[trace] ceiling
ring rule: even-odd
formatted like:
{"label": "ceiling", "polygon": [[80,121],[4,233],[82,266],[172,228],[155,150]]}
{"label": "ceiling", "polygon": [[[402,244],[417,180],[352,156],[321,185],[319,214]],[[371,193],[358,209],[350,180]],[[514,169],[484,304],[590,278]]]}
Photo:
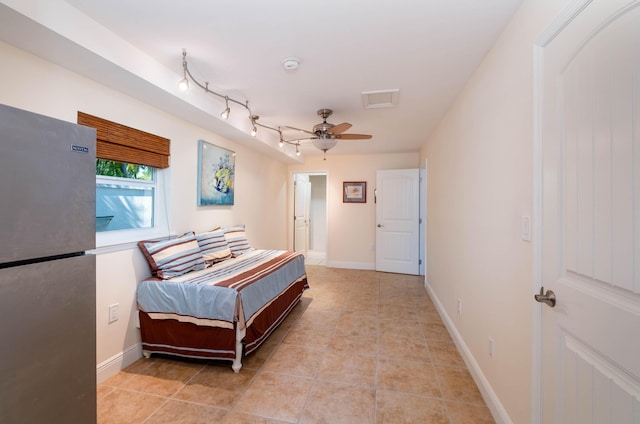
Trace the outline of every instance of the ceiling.
{"label": "ceiling", "polygon": [[[502,31],[522,0],[401,0],[397,1],[365,0],[238,0],[230,1],[190,0],[179,2],[172,0],[64,0],[68,4],[174,73],[176,83],[182,76],[182,50],[186,49],[189,68],[194,77],[209,84],[213,89],[243,102],[248,100],[253,113],[261,116],[259,122],[271,126],[292,126],[309,130],[322,119],[315,112],[321,108],[331,108],[335,112],[327,121],[336,124],[347,121],[353,125],[348,133],[373,134],[372,140],[343,140],[327,154],[417,152]],[[199,102],[201,111],[215,120],[224,108],[224,100],[207,94],[192,84],[188,94],[171,94],[185,103]],[[396,107],[364,109],[361,92],[400,89]],[[245,109],[231,105],[231,113],[235,127],[247,135],[251,127]],[[286,70],[281,62],[290,56],[300,60],[298,70]],[[323,154],[307,142],[302,148],[303,155]],[[267,130],[259,128],[258,137],[272,137]],[[291,139],[296,133],[284,133]],[[171,103],[171,98],[159,101]]]}

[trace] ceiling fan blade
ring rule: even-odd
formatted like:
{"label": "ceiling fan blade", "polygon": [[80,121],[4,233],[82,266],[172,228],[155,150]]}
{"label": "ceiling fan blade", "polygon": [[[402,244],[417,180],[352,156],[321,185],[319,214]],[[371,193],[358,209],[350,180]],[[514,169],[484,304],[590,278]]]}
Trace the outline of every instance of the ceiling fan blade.
{"label": "ceiling fan blade", "polygon": [[361,134],[337,134],[339,135],[335,135],[335,138],[342,140],[352,140],[367,139],[371,139],[373,135]]}
{"label": "ceiling fan blade", "polygon": [[315,136],[317,135],[313,132],[298,128],[294,127],[286,126],[282,126],[279,128],[290,130],[297,131],[309,134]]}
{"label": "ceiling fan blade", "polygon": [[353,126],[349,123],[344,123],[338,124],[330,128],[327,132],[337,135],[342,133],[346,131],[352,127]]}

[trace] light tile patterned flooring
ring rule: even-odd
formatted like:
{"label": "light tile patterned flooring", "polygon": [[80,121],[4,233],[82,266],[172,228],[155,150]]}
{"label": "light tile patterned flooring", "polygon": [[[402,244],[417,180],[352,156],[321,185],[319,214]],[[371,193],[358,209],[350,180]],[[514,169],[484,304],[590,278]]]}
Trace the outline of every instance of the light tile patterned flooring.
{"label": "light tile patterned flooring", "polygon": [[98,422],[102,424],[216,423],[231,424],[325,423],[329,424],[476,423],[494,423],[491,415],[426,292],[421,277],[353,270],[337,269],[308,265],[307,270],[311,287],[287,319],[253,355],[244,358],[242,370],[236,374],[231,370],[229,362],[209,362],[157,357],[142,359],[98,386]]}

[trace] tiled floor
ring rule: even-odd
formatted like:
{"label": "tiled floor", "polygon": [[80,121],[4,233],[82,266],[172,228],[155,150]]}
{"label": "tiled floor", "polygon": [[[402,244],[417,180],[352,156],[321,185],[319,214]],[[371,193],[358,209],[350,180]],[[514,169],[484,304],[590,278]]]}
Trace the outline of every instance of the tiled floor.
{"label": "tiled floor", "polygon": [[184,423],[260,424],[305,423],[349,424],[384,423],[494,423],[490,413],[429,298],[419,277],[363,271],[335,269],[311,265],[307,267],[311,289],[306,291],[301,302],[256,353],[244,359],[244,365],[240,373],[233,373],[229,363],[181,360],[162,357],[143,359],[98,386],[98,422],[135,424]]}

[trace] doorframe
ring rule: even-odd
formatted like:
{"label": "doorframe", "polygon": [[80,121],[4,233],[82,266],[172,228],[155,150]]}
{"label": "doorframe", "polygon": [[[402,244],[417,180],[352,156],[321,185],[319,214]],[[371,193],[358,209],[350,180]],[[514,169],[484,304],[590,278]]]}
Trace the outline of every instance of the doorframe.
{"label": "doorframe", "polygon": [[427,158],[425,158],[423,163],[419,170],[419,218],[421,221],[419,229],[419,247],[421,255],[422,264],[419,265],[419,275],[423,275],[425,286],[427,281],[427,204]]}
{"label": "doorframe", "polygon": [[294,213],[295,203],[295,189],[294,184],[296,175],[307,175],[311,176],[324,175],[326,179],[325,196],[325,221],[326,234],[325,245],[325,253],[328,257],[328,248],[330,239],[329,216],[330,207],[329,186],[329,171],[293,171],[290,173],[289,188],[289,206],[287,209],[287,227],[289,232],[288,243],[288,250],[293,251],[295,247],[294,243],[295,231]]}
{"label": "doorframe", "polygon": [[[533,178],[532,257],[533,270],[532,268],[531,296],[539,291],[542,281],[542,249],[543,175],[543,143],[542,134],[543,118],[544,62],[544,49],[560,34],[562,30],[582,12],[593,0],[573,0],[538,36],[534,42],[533,49]],[[541,331],[542,321],[542,305],[532,301],[532,344],[531,389],[531,424],[541,424],[542,416],[542,335]]]}

